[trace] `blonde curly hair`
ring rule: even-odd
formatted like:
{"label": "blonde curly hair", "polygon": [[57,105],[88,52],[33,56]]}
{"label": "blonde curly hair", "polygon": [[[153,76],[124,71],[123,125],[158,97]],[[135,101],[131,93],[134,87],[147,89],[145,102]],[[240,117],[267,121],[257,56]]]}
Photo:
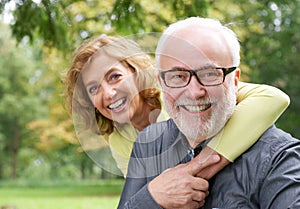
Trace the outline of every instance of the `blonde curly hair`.
{"label": "blonde curly hair", "polygon": [[[157,80],[157,75],[150,57],[146,53],[142,51],[138,44],[131,40],[122,37],[104,36],[100,36],[86,41],[76,50],[69,68],[63,80],[66,87],[66,91],[65,93],[67,108],[73,117],[73,121],[83,119],[82,125],[84,125],[83,129],[91,128],[94,131],[101,134],[111,134],[114,129],[114,125],[113,121],[103,116],[94,106],[87,93],[83,83],[81,73],[86,63],[88,63],[92,57],[100,48],[105,51],[105,53],[133,69],[136,73],[137,85],[141,98],[150,106],[151,110],[157,109],[161,109],[160,92],[159,86]],[[99,124],[95,127],[92,127],[95,123]]]}

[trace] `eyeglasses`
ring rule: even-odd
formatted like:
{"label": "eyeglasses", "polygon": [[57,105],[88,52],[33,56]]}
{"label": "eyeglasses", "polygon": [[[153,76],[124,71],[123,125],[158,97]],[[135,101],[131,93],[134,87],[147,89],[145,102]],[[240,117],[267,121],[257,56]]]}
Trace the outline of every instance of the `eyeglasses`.
{"label": "eyeglasses", "polygon": [[164,82],[167,87],[176,88],[181,88],[187,86],[190,82],[193,75],[197,78],[197,80],[201,85],[206,86],[215,86],[219,85],[223,83],[226,75],[234,71],[237,67],[223,68],[219,67],[215,67],[209,66],[211,67],[207,67],[196,70],[189,70],[182,68],[177,68],[165,71],[160,71],[160,75]]}

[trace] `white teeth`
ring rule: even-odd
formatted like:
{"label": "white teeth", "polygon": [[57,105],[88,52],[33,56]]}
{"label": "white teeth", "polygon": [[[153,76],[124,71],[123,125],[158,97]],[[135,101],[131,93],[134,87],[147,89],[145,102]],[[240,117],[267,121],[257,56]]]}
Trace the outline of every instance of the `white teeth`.
{"label": "white teeth", "polygon": [[119,107],[125,102],[126,98],[122,98],[124,99],[121,99],[114,103],[108,106],[110,109],[115,109]]}
{"label": "white teeth", "polygon": [[207,109],[211,106],[211,104],[207,104],[207,105],[196,106],[192,105],[194,106],[187,106],[189,105],[182,106],[190,112],[199,112],[203,111]]}

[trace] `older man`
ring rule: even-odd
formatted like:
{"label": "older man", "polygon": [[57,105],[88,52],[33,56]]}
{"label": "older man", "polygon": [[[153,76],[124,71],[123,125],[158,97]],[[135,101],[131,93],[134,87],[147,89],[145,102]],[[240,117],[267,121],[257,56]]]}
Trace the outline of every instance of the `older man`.
{"label": "older man", "polygon": [[235,106],[238,81],[240,76],[239,61],[239,43],[234,33],[226,27],[222,26],[218,21],[212,19],[196,18],[189,18],[171,25],[164,33],[159,42],[156,53],[157,61],[159,67],[160,81],[164,94],[164,102],[171,119],[165,122],[154,124],[141,132],[134,146],[125,185],[118,208],[189,208],[250,208],[300,208],[300,142],[274,126],[270,127],[261,137],[259,141],[233,163],[225,168],[214,177],[209,183],[204,179],[197,177],[197,173],[204,167],[220,160],[217,156],[212,156],[205,162],[199,162],[195,157],[214,135],[220,132],[232,114]]}

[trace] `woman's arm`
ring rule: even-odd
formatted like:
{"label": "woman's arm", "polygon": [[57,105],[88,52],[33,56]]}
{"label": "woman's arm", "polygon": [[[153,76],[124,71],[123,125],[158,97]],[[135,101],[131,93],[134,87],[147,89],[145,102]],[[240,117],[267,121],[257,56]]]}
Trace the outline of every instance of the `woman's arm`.
{"label": "woman's arm", "polygon": [[238,157],[257,141],[264,131],[272,125],[280,116],[288,106],[290,101],[288,95],[276,88],[271,86],[239,82],[239,86],[237,98],[238,105],[237,105],[234,113],[222,131],[210,141],[208,145],[200,154],[204,158],[208,155],[217,153],[221,154],[221,161],[217,164],[209,167],[197,175],[207,179],[208,179],[214,175],[229,163],[234,161]]}

